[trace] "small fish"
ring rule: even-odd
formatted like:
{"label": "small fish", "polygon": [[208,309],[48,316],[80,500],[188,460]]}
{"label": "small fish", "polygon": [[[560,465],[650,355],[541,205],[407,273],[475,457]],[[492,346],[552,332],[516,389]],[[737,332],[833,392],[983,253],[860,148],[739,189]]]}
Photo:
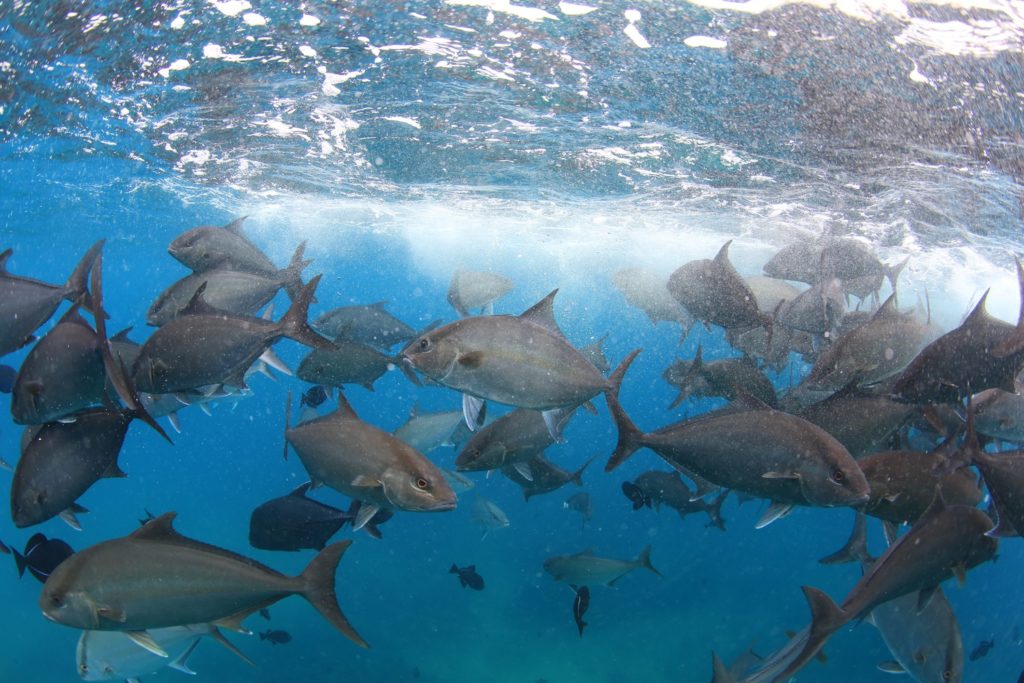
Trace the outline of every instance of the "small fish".
{"label": "small fish", "polygon": [[473,501],[472,512],[474,521],[482,530],[482,538],[486,538],[489,532],[507,528],[511,525],[506,513],[492,501],[479,495]]}
{"label": "small fish", "polygon": [[651,503],[650,497],[646,495],[640,487],[633,483],[628,481],[622,483],[622,490],[625,495],[632,503],[633,510],[638,510],[645,506],[650,507]]}
{"label": "small fish", "polygon": [[19,574],[19,577],[23,576],[26,569],[41,583],[45,583],[47,579],[55,568],[75,552],[65,541],[57,539],[47,539],[45,535],[38,533],[31,537],[25,547],[24,554],[13,551]]}
{"label": "small fish", "polygon": [[312,387],[303,394],[299,405],[317,408],[330,398],[331,394],[329,388],[321,385],[317,385]]}
{"label": "small fish", "polygon": [[572,586],[575,592],[575,596],[573,604],[573,614],[579,633],[582,638],[584,628],[589,624],[583,621],[583,616],[589,608],[590,591],[587,586],[578,587]]}
{"label": "small fish", "polygon": [[475,565],[470,565],[461,569],[457,565],[453,564],[448,573],[457,574],[462,587],[468,587],[474,590],[480,591],[484,589],[484,579],[476,572]]}
{"label": "small fish", "polygon": [[287,631],[281,630],[267,630],[267,631],[259,633],[260,641],[267,640],[275,645],[288,643],[292,640],[292,636]]}
{"label": "small fish", "polygon": [[651,548],[648,544],[634,560],[620,560],[595,556],[588,550],[571,555],[550,557],[543,562],[544,569],[557,581],[564,581],[570,584],[598,583],[610,586],[634,569],[642,567],[661,577],[660,572],[651,564],[650,555]]}
{"label": "small fish", "polygon": [[271,617],[271,616],[268,608],[261,608],[259,611],[260,616],[266,620],[270,621]]}
{"label": "small fish", "polygon": [[0,393],[11,393],[16,379],[17,371],[9,365],[0,365]]}
{"label": "small fish", "polygon": [[972,651],[969,656],[969,660],[973,662],[987,655],[990,650],[994,647],[994,639],[982,640]]}
{"label": "small fish", "polygon": [[140,526],[144,526],[151,520],[155,519],[155,517],[148,509],[144,509],[145,517],[138,520],[140,525]]}
{"label": "small fish", "polygon": [[593,505],[589,493],[585,492],[579,492],[569,497],[563,504],[563,508],[575,511],[581,514],[584,522],[589,521],[593,516]]}

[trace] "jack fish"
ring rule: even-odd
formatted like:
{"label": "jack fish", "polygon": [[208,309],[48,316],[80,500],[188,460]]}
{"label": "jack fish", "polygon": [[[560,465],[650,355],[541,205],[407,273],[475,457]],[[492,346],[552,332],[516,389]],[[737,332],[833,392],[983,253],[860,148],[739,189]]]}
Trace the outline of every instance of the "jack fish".
{"label": "jack fish", "polygon": [[242,631],[241,621],[248,615],[293,594],[302,595],[333,626],[355,643],[366,648],[366,643],[342,614],[335,595],[335,574],[338,563],[351,541],[337,542],[318,554],[299,576],[289,577],[244,556],[184,537],[173,529],[174,512],[161,515],[126,537],[103,542],[76,553],[57,568],[44,585],[39,604],[46,618],[72,628],[107,631],[122,631],[152,651],[166,654],[145,630],[209,622]]}
{"label": "jack fish", "polygon": [[708,325],[718,325],[728,330],[761,327],[771,328],[772,318],[760,312],[756,298],[752,290],[731,264],[728,255],[731,240],[723,245],[714,260],[703,259],[691,261],[678,268],[670,277],[667,290],[692,316]]}
{"label": "jack fish", "polygon": [[330,338],[342,337],[356,343],[367,344],[379,349],[387,349],[398,343],[406,342],[416,336],[416,331],[384,310],[385,300],[366,306],[350,306],[335,308],[319,316],[313,323],[313,327],[322,334]]}
{"label": "jack fish", "polygon": [[508,278],[492,273],[459,269],[453,275],[448,292],[447,299],[460,316],[467,317],[471,309],[485,309],[489,315],[493,309],[493,302],[513,289],[514,283]]}
{"label": "jack fish", "polygon": [[644,568],[661,577],[661,573],[651,564],[650,556],[651,548],[648,544],[634,560],[619,560],[595,556],[588,549],[572,555],[550,557],[544,561],[544,569],[557,581],[563,581],[570,584],[580,586],[597,584],[611,586],[625,575],[637,568]]}

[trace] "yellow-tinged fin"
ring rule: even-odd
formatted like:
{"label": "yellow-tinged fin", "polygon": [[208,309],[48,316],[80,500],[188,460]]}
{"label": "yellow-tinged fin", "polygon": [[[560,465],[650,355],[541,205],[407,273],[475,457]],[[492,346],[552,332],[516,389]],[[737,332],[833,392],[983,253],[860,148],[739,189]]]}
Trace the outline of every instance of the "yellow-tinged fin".
{"label": "yellow-tinged fin", "polygon": [[124,631],[125,635],[135,643],[146,650],[160,657],[166,658],[170,655],[156,643],[146,631]]}
{"label": "yellow-tinged fin", "polygon": [[230,642],[216,626],[212,625],[209,634],[211,638],[234,654],[251,666],[256,666],[254,662],[238,648]]}
{"label": "yellow-tinged fin", "polygon": [[252,631],[243,626],[242,621],[255,611],[255,609],[248,609],[244,611],[218,620],[212,623],[216,627],[222,628],[246,635],[252,635]]}
{"label": "yellow-tinged fin", "polygon": [[302,594],[318,612],[343,634],[359,646],[366,648],[368,645],[349,622],[342,612],[338,604],[335,589],[335,575],[340,558],[352,543],[349,539],[328,546],[315,557],[299,577],[303,584]]}

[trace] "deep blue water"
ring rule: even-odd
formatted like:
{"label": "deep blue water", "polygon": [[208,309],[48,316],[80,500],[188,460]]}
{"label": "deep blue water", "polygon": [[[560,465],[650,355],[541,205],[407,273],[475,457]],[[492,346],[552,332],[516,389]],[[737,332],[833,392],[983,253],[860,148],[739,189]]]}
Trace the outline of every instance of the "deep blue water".
{"label": "deep blue water", "polygon": [[[681,3],[590,2],[595,11],[578,17],[551,1],[530,5],[550,15],[536,21],[499,2],[255,4],[245,9],[196,1],[169,3],[0,3],[0,248],[12,247],[11,272],[61,283],[89,244],[104,236],[105,293],[111,331],[134,325],[134,339],[146,338],[145,312],[155,296],[187,271],[165,253],[168,242],[188,228],[250,215],[245,229],[276,263],[284,265],[298,241],[308,239],[309,274],[324,273],[314,314],[335,306],[388,300],[388,310],[414,327],[456,318],[445,298],[450,275],[460,266],[503,273],[517,284],[496,310],[518,314],[557,286],[556,317],[569,339],[581,346],[607,333],[606,352],[613,365],[635,347],[645,349],[627,377],[622,400],[642,428],[653,429],[680,417],[661,372],[675,358],[733,356],[720,333],[695,329],[681,346],[676,325],[652,325],[611,286],[609,274],[640,264],[665,274],[692,258],[711,258],[725,240],[734,239],[732,258],[743,275],[754,275],[777,247],[827,230],[862,237],[888,262],[911,256],[902,287],[930,294],[937,319],[951,328],[986,286],[992,312],[1014,321],[1018,304],[1010,254],[1021,252],[1021,23],[1020,8],[917,3],[908,11],[814,9],[794,4],[755,14]],[[597,511],[586,528],[562,504],[574,486],[524,502],[514,483],[478,476],[457,511],[434,515],[401,514],[383,527],[383,541],[358,533],[338,572],[339,604],[372,648],[361,651],[327,626],[299,597],[274,605],[270,625],[295,637],[284,646],[228,634],[258,665],[252,669],[212,643],[201,644],[191,662],[202,678],[253,681],[707,681],[713,648],[729,660],[749,645],[767,653],[808,620],[799,585],[814,585],[840,599],[860,575],[853,565],[826,567],[816,561],[844,543],[854,515],[848,510],[803,509],[757,532],[761,503],[725,502],[726,533],[705,526],[704,516],[630,509],[620,483],[664,462],[645,450],[610,475],[601,472],[616,435],[603,400],[596,415],[581,412],[548,457],[569,470],[596,456],[583,478]],[[296,378],[252,379],[253,395],[205,414],[188,408],[173,447],[140,424],[132,425],[120,462],[129,478],[101,481],[83,497],[82,533],[52,519],[38,529],[80,548],[131,532],[144,510],[176,512],[179,532],[256,558],[286,573],[299,573],[313,553],[270,553],[247,546],[248,517],[253,507],[306,481],[299,459],[282,460],[285,395],[305,390]],[[994,636],[995,650],[966,668],[964,681],[1013,681],[1024,667],[1024,650],[1012,637],[1023,621],[1024,543],[1008,538],[997,561],[972,570],[965,586],[946,588],[961,625],[965,651]],[[11,562],[4,579],[0,680],[73,681],[76,633],[39,615],[37,583],[17,578]],[[572,619],[572,592],[542,571],[544,558],[590,548],[607,557],[632,558],[648,543],[663,579],[639,570],[611,588],[593,587],[586,634],[580,639]],[[361,418],[388,431],[402,424],[416,401],[425,410],[458,410],[455,391],[414,385],[392,370],[370,392],[357,385],[346,393]],[[891,658],[873,627],[865,624],[839,632],[799,680],[883,681],[875,664]],[[512,525],[481,540],[468,503],[480,492],[506,510]],[[481,594],[461,589],[448,566],[475,564],[488,583]],[[15,462],[20,431],[0,421],[0,455]],[[18,530],[0,514],[0,539],[19,549],[35,529]],[[642,48],[625,33],[627,9],[641,11],[635,25],[652,47]],[[283,340],[277,352],[294,368],[305,350]],[[701,34],[725,41],[722,47],[690,47],[683,40]],[[780,389],[807,367],[795,364],[773,377]],[[343,508],[342,496],[320,489],[314,497]],[[450,467],[455,453],[440,448],[431,459]],[[175,680],[181,673],[164,671],[145,680]],[[718,404],[689,403],[687,415]],[[881,546],[880,527],[871,526],[872,546]],[[24,350],[2,360],[16,366]]]}

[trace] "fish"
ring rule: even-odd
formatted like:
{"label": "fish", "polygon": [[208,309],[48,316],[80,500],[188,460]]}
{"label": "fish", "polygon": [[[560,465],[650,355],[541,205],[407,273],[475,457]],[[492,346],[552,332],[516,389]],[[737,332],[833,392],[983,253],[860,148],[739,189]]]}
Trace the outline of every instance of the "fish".
{"label": "fish", "polygon": [[332,412],[292,427],[286,425],[285,440],[295,450],[315,485],[324,484],[363,503],[353,527],[358,530],[382,508],[393,508],[417,512],[446,511],[456,508],[456,496],[443,475],[426,457],[401,440],[359,419],[343,394],[338,394],[338,407]]}
{"label": "fish", "polygon": [[454,446],[455,432],[457,427],[463,423],[463,411],[447,411],[432,413],[421,412],[418,405],[414,405],[406,422],[394,431],[394,435],[422,453],[427,453],[442,446]]}
{"label": "fish", "polygon": [[1024,270],[1018,259],[1016,263],[1021,299],[1020,313],[1016,327],[989,315],[986,310],[987,290],[961,325],[927,345],[904,370],[892,387],[892,395],[898,400],[920,403],[961,403],[968,395],[990,388],[998,388],[1010,391],[1015,390],[1015,378],[1024,360],[1024,348],[1005,354],[995,353],[998,348],[1008,342],[1020,329],[1024,329]]}
{"label": "fish", "polygon": [[186,624],[209,623],[244,630],[240,622],[251,613],[296,593],[306,599],[331,625],[360,647],[367,644],[342,614],[335,595],[335,569],[351,541],[338,542],[321,551],[299,576],[289,577],[241,555],[182,536],[173,528],[174,512],[166,513],[125,537],[108,540],[80,551],[56,568],[43,587],[39,602],[45,617],[57,623],[74,628],[126,632],[138,643],[144,643],[152,651],[161,651],[143,631]]}
{"label": "fish", "polygon": [[609,389],[609,382],[588,360],[565,339],[554,320],[552,305],[558,290],[554,291],[520,316],[497,315],[469,317],[435,329],[412,341],[399,355],[404,363],[439,384],[460,391],[469,396],[513,406],[541,411],[577,406]]}
{"label": "fish", "polygon": [[1024,451],[1013,451],[996,454],[988,454],[979,446],[974,429],[972,408],[968,413],[968,431],[960,452],[952,458],[955,463],[976,465],[991,496],[997,524],[990,534],[996,537],[1022,535],[1024,526]]}
{"label": "fish", "polygon": [[206,636],[219,643],[249,664],[254,665],[252,661],[226,639],[216,626],[204,623],[149,630],[148,635],[165,656],[159,655],[141,647],[127,634],[117,631],[82,630],[76,648],[76,659],[78,674],[84,681],[116,680],[137,681],[142,676],[156,673],[165,667],[174,669],[190,675],[196,674],[188,665],[188,661],[201,639]]}
{"label": "fish", "polygon": [[589,608],[590,594],[589,588],[585,586],[578,587],[572,586],[575,593],[573,604],[573,615],[580,637],[582,637],[584,628],[588,625],[582,618]]}
{"label": "fish", "polygon": [[672,409],[690,398],[721,397],[731,401],[736,399],[741,391],[748,393],[767,405],[772,406],[776,405],[776,394],[771,381],[750,357],[716,359],[709,362],[703,362],[702,346],[698,346],[696,354],[692,361],[676,360],[663,374],[664,380],[679,390],[679,394],[668,407]]}
{"label": "fish", "polygon": [[25,346],[32,341],[34,332],[53,315],[64,299],[73,303],[83,297],[83,307],[92,310],[92,301],[88,294],[88,278],[94,262],[104,243],[101,239],[84,254],[64,285],[53,285],[29,278],[13,275],[7,269],[7,263],[13,252],[11,248],[0,253],[0,357]]}
{"label": "fish", "polygon": [[971,399],[975,412],[975,429],[979,433],[996,439],[1013,442],[1024,442],[1024,395],[992,387],[976,394]]}
{"label": "fish", "polygon": [[803,383],[809,389],[838,391],[855,379],[860,386],[872,385],[896,376],[903,372],[939,333],[938,328],[929,320],[922,322],[916,312],[904,313],[897,309],[895,295],[891,295],[866,323],[839,337],[818,356]]}
{"label": "fish", "polygon": [[368,511],[366,515],[360,515],[361,510],[364,508],[364,502],[355,499],[351,501],[349,508],[345,513],[346,522],[351,522],[357,530],[361,524],[362,530],[366,531],[368,535],[379,540],[383,537],[378,525],[385,523],[393,517],[393,510],[387,508],[381,507],[370,516]]}
{"label": "fish", "polygon": [[541,455],[537,455],[526,463],[532,479],[525,478],[519,468],[512,466],[506,466],[500,469],[503,475],[521,487],[525,500],[529,500],[532,496],[552,492],[571,482],[582,487],[582,474],[592,461],[593,457],[589,458],[576,472],[569,472],[555,465]]}
{"label": "fish", "polygon": [[750,276],[743,279],[754,293],[759,309],[762,313],[773,314],[780,306],[784,302],[792,301],[800,295],[802,290],[795,287],[785,280],[762,276]]}
{"label": "fish", "polygon": [[461,472],[490,470],[515,465],[526,478],[532,478],[527,463],[557,441],[548,425],[550,421],[557,425],[555,431],[560,434],[574,414],[575,408],[555,410],[547,418],[539,412],[520,408],[506,414],[478,431],[464,444],[455,461],[456,469]]}
{"label": "fish", "polygon": [[69,557],[74,554],[74,550],[65,541],[58,539],[49,539],[41,533],[37,533],[30,538],[25,547],[23,554],[13,551],[19,577],[23,576],[26,569],[41,583],[45,582],[55,568]]}
{"label": "fish", "polygon": [[888,279],[894,291],[900,273],[906,264],[906,260],[895,266],[889,266],[881,262],[868,246],[853,238],[829,236],[824,236],[812,242],[798,242],[783,248],[772,257],[764,267],[764,272],[772,277],[803,282],[813,285],[819,282],[826,273],[842,280],[845,289],[859,298],[878,293],[884,278]]}
{"label": "fish", "polygon": [[448,573],[457,574],[460,584],[463,588],[467,587],[477,591],[483,590],[485,586],[483,578],[478,574],[474,564],[460,569],[457,565],[453,564]]}
{"label": "fish", "polygon": [[299,378],[311,383],[333,387],[341,387],[346,384],[358,384],[372,391],[374,382],[390,369],[396,366],[397,359],[382,353],[371,346],[347,340],[342,335],[333,341],[332,347],[314,348],[301,362],[296,373]]}
{"label": "fish", "polygon": [[760,312],[754,293],[731,264],[728,254],[732,239],[723,245],[714,259],[701,259],[688,262],[673,272],[668,281],[668,291],[694,318],[708,325],[718,325],[728,330],[761,327],[772,329],[772,317]]}
{"label": "fish", "polygon": [[685,308],[669,293],[667,279],[651,271],[641,268],[627,268],[615,272],[611,277],[612,283],[622,293],[628,304],[642,310],[654,326],[660,321],[680,323],[681,328],[679,343],[685,341],[693,324],[693,318]]}
{"label": "fish", "polygon": [[589,493],[584,491],[571,495],[563,504],[563,508],[574,511],[580,514],[584,523],[592,519],[593,515],[593,504]]}
{"label": "fish", "polygon": [[846,311],[845,298],[841,281],[837,278],[833,277],[821,280],[809,289],[802,292],[795,298],[780,305],[776,318],[776,322],[792,329],[811,333],[820,338],[830,338],[838,327]]}
{"label": "fish", "polygon": [[143,526],[150,521],[157,517],[147,509],[144,510],[145,517],[138,520],[140,526]]}
{"label": "fish", "polygon": [[321,550],[326,546],[327,542],[350,518],[343,511],[307,497],[311,484],[307,481],[287,495],[267,501],[254,509],[250,517],[249,542],[252,547],[267,550],[297,551],[305,548]]}
{"label": "fish", "polygon": [[621,489],[626,497],[631,501],[633,511],[638,510],[646,506],[650,507],[651,503],[650,498],[644,492],[642,488],[631,482],[627,481],[621,485]]}
{"label": "fish", "polygon": [[661,577],[661,573],[651,564],[650,556],[651,548],[648,544],[634,560],[622,560],[599,557],[592,554],[589,549],[572,555],[556,556],[546,559],[543,564],[544,568],[555,580],[577,585],[590,585],[597,584],[611,586],[624,576],[637,568],[643,568]]}
{"label": "fish", "polygon": [[750,410],[726,409],[672,424],[650,433],[641,432],[626,414],[617,395],[631,358],[612,375],[613,390],[605,395],[619,431],[617,447],[605,467],[606,472],[613,470],[639,448],[649,447],[674,466],[684,468],[715,484],[768,499],[780,505],[848,506],[863,503],[869,499],[869,486],[855,460],[835,438],[803,419],[768,407],[748,396],[741,399]]}
{"label": "fish", "polygon": [[866,621],[877,627],[895,660],[879,664],[879,669],[888,673],[906,673],[920,683],[960,683],[963,675],[963,649],[960,629],[952,608],[940,587],[924,608],[918,611],[918,595],[908,594],[879,605],[872,610]]}
{"label": "fish", "polygon": [[291,643],[292,637],[287,631],[281,630],[269,630],[259,633],[260,641],[268,641],[274,645]]}
{"label": "fish", "polygon": [[309,406],[313,408],[317,408],[331,398],[331,389],[322,385],[317,385],[312,387],[302,394],[300,402],[300,406]]}
{"label": "fish", "polygon": [[7,365],[0,364],[0,393],[10,394],[13,388],[17,373],[15,369]]}
{"label": "fish", "polygon": [[290,291],[297,292],[302,290],[301,272],[311,262],[303,260],[305,245],[304,241],[297,248],[288,267],[272,274],[234,270],[230,268],[218,267],[191,274],[177,281],[162,292],[153,303],[147,313],[147,324],[159,327],[181,314],[191,301],[199,288],[205,284],[204,299],[212,308],[236,315],[252,315],[272,300],[282,287],[287,287]]}
{"label": "fish", "polygon": [[470,309],[484,309],[490,314],[493,309],[493,302],[502,297],[514,288],[513,281],[496,273],[458,269],[453,275],[448,291],[447,300],[461,317],[468,317]]}
{"label": "fish", "polygon": [[477,495],[474,500],[472,508],[472,514],[474,522],[482,529],[482,534],[481,538],[485,538],[490,532],[510,527],[510,522],[504,511],[492,501],[482,496]]}
{"label": "fish", "polygon": [[986,656],[989,651],[993,648],[995,643],[994,639],[990,639],[988,640],[982,640],[972,651],[969,656],[969,660],[973,662]]}
{"label": "fish", "polygon": [[334,308],[319,316],[313,321],[312,326],[322,334],[330,338],[340,337],[352,342],[372,346],[378,349],[388,349],[397,344],[407,342],[417,335],[417,331],[385,310],[386,300],[365,306],[349,306]]}
{"label": "fish", "polygon": [[919,593],[918,606],[923,608],[941,583],[955,575],[962,581],[969,569],[994,558],[998,541],[986,535],[994,526],[990,518],[982,511],[969,506],[947,506],[937,494],[932,505],[903,536],[897,539],[860,579],[840,605],[836,605],[826,594],[807,585],[803,589],[811,609],[812,621],[803,648],[781,673],[771,679],[775,683],[788,680],[818,653],[832,634],[851,621],[864,617],[874,608],[895,598],[912,593]]}
{"label": "fish", "polygon": [[265,608],[261,608],[258,612],[262,618],[269,621],[271,618],[269,610]]}
{"label": "fish", "polygon": [[278,323],[257,318],[227,314],[210,307],[203,298],[204,286],[200,288],[184,313],[162,326],[144,343],[132,368],[132,378],[139,391],[159,394],[183,391],[216,384],[245,387],[245,373],[272,344],[284,336],[314,348],[331,346],[331,342],[312,331],[306,323],[306,314],[321,276],[317,276],[305,286],[288,311]]}
{"label": "fish", "polygon": [[[638,509],[635,500],[642,500],[642,506],[653,507],[658,511],[663,504],[676,510],[681,519],[692,512],[705,512],[709,519],[709,525],[725,530],[724,521],[721,516],[721,506],[729,492],[720,493],[710,504],[706,502],[686,485],[677,472],[666,472],[653,470],[640,474],[630,485],[637,490],[633,495],[627,494],[634,502],[634,509]],[[627,490],[624,483],[623,492]]]}
{"label": "fish", "polygon": [[915,404],[894,401],[886,391],[876,392],[859,387],[858,379],[853,379],[847,386],[821,401],[794,411],[796,415],[823,429],[842,443],[855,459],[877,451],[888,442],[892,435],[920,410]]}

